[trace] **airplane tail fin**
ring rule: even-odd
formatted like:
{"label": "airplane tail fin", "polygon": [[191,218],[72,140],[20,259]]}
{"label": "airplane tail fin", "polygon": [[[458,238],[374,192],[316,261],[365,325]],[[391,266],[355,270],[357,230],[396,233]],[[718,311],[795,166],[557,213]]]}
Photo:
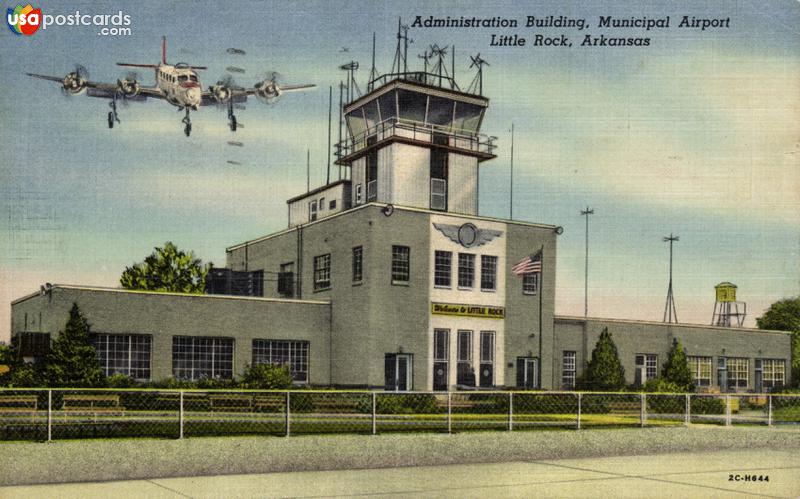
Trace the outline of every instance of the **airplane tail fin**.
{"label": "airplane tail fin", "polygon": [[167,49],[166,36],[162,36],[162,57],[161,62],[166,65],[167,63],[167,58],[166,60],[167,54]]}

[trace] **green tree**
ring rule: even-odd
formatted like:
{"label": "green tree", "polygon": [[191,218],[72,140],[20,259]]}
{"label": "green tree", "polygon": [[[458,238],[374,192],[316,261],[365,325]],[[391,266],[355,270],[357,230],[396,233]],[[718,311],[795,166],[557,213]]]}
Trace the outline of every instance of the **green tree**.
{"label": "green tree", "polygon": [[292,387],[292,379],[289,367],[284,365],[264,364],[259,364],[247,367],[242,378],[242,383],[245,388],[256,389],[287,389]]}
{"label": "green tree", "polygon": [[83,387],[96,387],[105,385],[105,377],[100,366],[96,351],[89,339],[90,327],[86,319],[81,312],[77,304],[73,304],[64,331],[60,332],[52,344],[51,349],[46,361],[46,370],[48,379],[52,386]]}
{"label": "green tree", "polygon": [[583,388],[596,391],[616,391],[622,389],[625,385],[624,368],[620,361],[617,348],[607,328],[604,328],[591,355],[591,359],[589,362],[583,378]]}
{"label": "green tree", "polygon": [[780,300],[772,304],[762,317],[756,319],[758,328],[765,329],[788,331],[792,332],[791,341],[791,352],[792,386],[800,386],[800,297],[793,297]]}
{"label": "green tree", "polygon": [[191,251],[187,253],[177,248],[173,243],[168,241],[161,247],[154,248],[154,252],[145,258],[143,262],[137,263],[125,269],[120,278],[121,285],[126,289],[186,293],[203,293],[205,289],[205,277],[212,266],[211,262],[205,265]]}
{"label": "green tree", "polygon": [[662,370],[662,378],[664,382],[671,383],[678,387],[680,392],[691,391],[695,388],[691,371],[689,366],[688,359],[680,341],[675,339]]}

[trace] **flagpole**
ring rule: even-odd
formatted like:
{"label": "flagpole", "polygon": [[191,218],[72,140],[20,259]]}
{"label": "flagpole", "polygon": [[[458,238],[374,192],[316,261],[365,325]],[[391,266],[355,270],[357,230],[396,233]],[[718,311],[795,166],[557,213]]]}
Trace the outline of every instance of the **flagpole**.
{"label": "flagpole", "polygon": [[537,362],[538,368],[538,377],[539,389],[542,385],[542,365],[543,361],[542,356],[542,333],[543,329],[542,320],[543,287],[544,265],[544,261],[543,244],[539,250],[541,266],[540,264],[539,293],[539,308],[538,312],[539,332],[539,361]]}

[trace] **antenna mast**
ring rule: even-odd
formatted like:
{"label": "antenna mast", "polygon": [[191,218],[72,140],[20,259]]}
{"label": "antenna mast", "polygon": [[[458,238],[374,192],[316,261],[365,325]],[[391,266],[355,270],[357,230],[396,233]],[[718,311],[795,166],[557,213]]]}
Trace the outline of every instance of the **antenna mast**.
{"label": "antenna mast", "polygon": [[397,45],[392,67],[392,73],[404,73],[408,72],[407,61],[408,45],[414,41],[408,38],[408,32],[409,26],[403,25],[400,18],[398,18]]}
{"label": "antenna mast", "polygon": [[669,242],[670,249],[669,282],[667,297],[664,314],[663,322],[668,323],[678,323],[678,320],[674,301],[672,276],[673,262],[673,243],[679,241],[679,236],[673,236],[671,233],[670,236],[662,238],[664,242]]}
{"label": "antenna mast", "polygon": [[367,91],[369,92],[373,90],[374,86],[374,81],[378,78],[378,74],[376,68],[375,60],[376,56],[376,34],[377,33],[373,32],[372,57],[372,65],[367,86]]}
{"label": "antenna mast", "polygon": [[483,67],[484,65],[489,66],[488,62],[480,57],[480,52],[474,56],[470,56],[471,60],[470,68],[475,67],[477,68],[477,72],[467,90],[467,93],[476,93],[479,95],[483,95],[482,88],[482,79]]}

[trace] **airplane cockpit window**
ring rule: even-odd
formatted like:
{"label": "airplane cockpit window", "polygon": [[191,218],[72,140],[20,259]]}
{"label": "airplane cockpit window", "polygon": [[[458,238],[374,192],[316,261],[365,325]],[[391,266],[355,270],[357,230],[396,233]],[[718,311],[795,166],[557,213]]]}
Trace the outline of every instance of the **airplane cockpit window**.
{"label": "airplane cockpit window", "polygon": [[186,82],[188,80],[188,76],[186,75],[181,75],[178,77],[178,81],[181,82]]}
{"label": "airplane cockpit window", "polygon": [[193,74],[192,73],[189,77],[190,81],[195,82],[199,81],[198,80],[197,76]]}

